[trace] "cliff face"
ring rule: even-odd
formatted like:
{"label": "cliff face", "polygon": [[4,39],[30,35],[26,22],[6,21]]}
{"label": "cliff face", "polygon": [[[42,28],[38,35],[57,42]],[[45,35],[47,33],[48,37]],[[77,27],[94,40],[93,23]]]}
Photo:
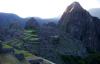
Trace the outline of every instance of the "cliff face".
{"label": "cliff face", "polygon": [[[44,25],[40,28],[40,33],[39,34],[40,35],[40,41],[41,43],[40,43],[40,50],[39,51],[40,56],[42,56],[43,58],[45,58],[57,64],[64,64],[62,60],[56,51],[56,46],[57,44],[55,44],[55,42],[53,41],[54,38],[53,37],[55,37],[57,34],[58,32],[56,24],[51,22],[50,23]],[[54,44],[55,44],[55,45]]]}
{"label": "cliff face", "polygon": [[59,22],[60,32],[62,35],[62,32],[69,35],[77,40],[81,41],[84,46],[89,49],[96,50],[98,51],[99,50],[98,43],[99,45],[99,40],[98,35],[99,33],[97,25],[99,26],[100,22],[100,20],[92,17],[86,10],[84,10],[78,2],[75,2],[73,3],[69,6],[68,7],[62,16]]}

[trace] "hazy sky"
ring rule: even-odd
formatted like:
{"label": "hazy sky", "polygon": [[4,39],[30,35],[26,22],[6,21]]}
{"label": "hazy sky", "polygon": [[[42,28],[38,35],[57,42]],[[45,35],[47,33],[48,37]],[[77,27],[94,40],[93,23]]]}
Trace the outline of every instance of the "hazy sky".
{"label": "hazy sky", "polygon": [[80,2],[83,7],[88,10],[88,9],[95,8],[99,8],[100,6],[100,0],[0,0],[0,12],[13,13],[17,14],[22,17],[35,16],[37,17],[48,18],[56,17],[61,15],[69,4],[70,4],[74,1],[76,1]]}

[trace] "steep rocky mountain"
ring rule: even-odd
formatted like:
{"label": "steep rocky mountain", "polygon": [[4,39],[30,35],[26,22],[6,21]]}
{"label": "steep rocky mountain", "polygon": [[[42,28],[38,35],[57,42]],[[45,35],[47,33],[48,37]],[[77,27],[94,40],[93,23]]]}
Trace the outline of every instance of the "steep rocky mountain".
{"label": "steep rocky mountain", "polygon": [[100,20],[100,14],[99,14],[100,12],[100,8],[92,8],[94,9],[90,9],[89,11],[91,15],[99,18]]}
{"label": "steep rocky mountain", "polygon": [[[100,22],[100,20],[96,18],[94,18],[89,14],[90,13],[85,10],[85,8],[84,10],[78,2],[75,2],[73,3],[69,6],[68,7],[62,16],[59,22],[59,27],[61,31],[62,32],[64,32],[61,34],[65,33],[63,34],[67,34],[71,36],[71,37],[76,39],[77,40],[81,41],[81,45],[82,43],[84,47],[85,46],[87,49],[96,51],[100,51],[100,49],[99,44],[100,40],[98,36],[100,32],[99,31],[99,27],[96,26],[99,26]],[[63,38],[65,37],[60,37]]]}

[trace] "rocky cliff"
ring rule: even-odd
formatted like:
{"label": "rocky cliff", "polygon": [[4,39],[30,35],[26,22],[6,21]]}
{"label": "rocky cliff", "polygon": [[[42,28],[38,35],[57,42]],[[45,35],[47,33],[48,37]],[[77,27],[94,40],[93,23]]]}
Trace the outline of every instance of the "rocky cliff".
{"label": "rocky cliff", "polygon": [[69,35],[75,39],[81,41],[81,45],[82,44],[88,49],[94,50],[98,51],[99,50],[99,46],[98,46],[100,41],[99,40],[98,36],[100,32],[99,31],[99,27],[96,26],[99,26],[100,22],[100,20],[92,17],[86,10],[82,8],[80,4],[77,2],[75,2],[73,3],[69,6],[68,7],[63,14],[59,22],[59,25],[61,32],[65,32],[64,33]]}

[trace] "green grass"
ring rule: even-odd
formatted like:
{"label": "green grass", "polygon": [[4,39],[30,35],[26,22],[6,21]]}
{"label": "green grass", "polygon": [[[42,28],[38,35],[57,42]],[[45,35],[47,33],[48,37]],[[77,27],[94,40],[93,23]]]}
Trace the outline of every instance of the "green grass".
{"label": "green grass", "polygon": [[[20,54],[20,53],[24,54],[25,57],[32,57],[33,55],[31,53],[27,52],[27,51],[14,49],[16,54]],[[14,48],[8,45],[3,45],[3,48]]]}
{"label": "green grass", "polygon": [[3,45],[3,48],[13,48],[11,46],[7,45]]}

